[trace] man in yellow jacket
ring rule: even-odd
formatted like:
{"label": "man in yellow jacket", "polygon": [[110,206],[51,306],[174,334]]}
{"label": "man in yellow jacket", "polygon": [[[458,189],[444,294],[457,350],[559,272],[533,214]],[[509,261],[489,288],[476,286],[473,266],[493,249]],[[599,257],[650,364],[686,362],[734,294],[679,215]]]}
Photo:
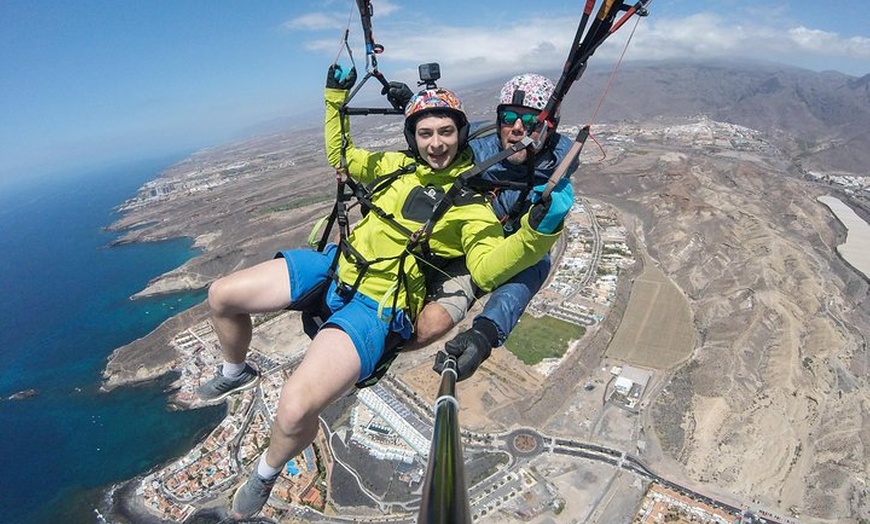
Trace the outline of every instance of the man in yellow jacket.
{"label": "man in yellow jacket", "polygon": [[342,131],[349,129],[339,111],[357,77],[353,69],[345,70],[335,64],[327,74],[325,138],[328,161],[338,168],[344,139],[348,141],[345,152],[347,174],[363,184],[387,180],[370,197],[373,207],[345,240],[321,252],[305,249],[281,251],[276,258],[217,280],[210,286],[208,302],[224,360],[221,373],[198,389],[202,399],[217,400],[257,385],[260,374],[245,361],[252,335],[251,313],[306,308],[303,298],[319,285],[329,285],[324,298],[330,311],[298,367],[284,383],[272,427],[270,443],[248,480],[237,490],[232,504],[235,518],[246,518],[258,513],[267,500],[281,467],[313,441],[319,428],[318,417],[326,407],[372,373],[384,350],[388,337],[407,339],[426,295],[424,268],[436,271],[440,261],[465,256],[471,276],[479,287],[489,291],[539,260],[553,245],[561,232],[562,220],[574,201],[569,184],[554,192],[552,199],[538,205],[522,218],[519,232],[504,239],[501,226],[485,198],[470,191],[461,193],[434,226],[424,243],[411,243],[408,235],[427,223],[437,203],[461,173],[472,167],[472,152],[467,148],[468,122],[458,96],[445,89],[427,89],[415,95],[405,109],[405,133],[411,152],[371,152],[354,147]]}

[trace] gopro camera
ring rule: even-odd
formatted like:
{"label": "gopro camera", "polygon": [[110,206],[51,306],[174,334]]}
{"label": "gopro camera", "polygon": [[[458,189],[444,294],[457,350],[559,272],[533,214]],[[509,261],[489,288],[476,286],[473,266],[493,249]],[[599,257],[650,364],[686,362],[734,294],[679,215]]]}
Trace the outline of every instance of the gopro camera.
{"label": "gopro camera", "polygon": [[438,63],[426,63],[418,66],[418,71],[420,79],[419,85],[426,85],[427,88],[436,88],[436,80],[440,79],[440,67]]}

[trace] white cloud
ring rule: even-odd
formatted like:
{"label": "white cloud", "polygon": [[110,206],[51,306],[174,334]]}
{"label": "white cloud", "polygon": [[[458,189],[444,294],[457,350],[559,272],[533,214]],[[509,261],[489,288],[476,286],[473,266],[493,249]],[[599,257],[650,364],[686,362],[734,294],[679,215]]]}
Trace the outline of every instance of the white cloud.
{"label": "white cloud", "polygon": [[384,0],[380,0],[374,5],[373,3],[374,16],[388,16],[393,13],[400,10],[402,8],[392,2]]}
{"label": "white cloud", "polygon": [[284,23],[283,27],[290,30],[298,30],[307,31],[314,30],[335,29],[344,27],[347,23],[347,19],[330,13],[310,13],[290,20]]}
{"label": "white cloud", "polygon": [[686,58],[697,59],[746,55],[755,45],[747,45],[752,39],[756,42],[772,37],[763,31],[754,30],[742,25],[729,25],[716,15],[710,14],[699,14],[679,19],[661,19],[641,24],[633,40],[631,58],[656,60],[661,59]]}
{"label": "white cloud", "polygon": [[[416,64],[432,61],[440,62],[446,83],[464,83],[517,72],[561,69],[576,29],[577,20],[568,17],[524,18],[513,23],[460,27],[426,20],[417,22],[410,16],[398,23],[381,19],[375,33],[378,42],[386,47],[386,53],[379,60],[382,68],[389,64],[392,70],[400,67],[416,76]],[[682,17],[656,17],[654,11],[649,17],[641,18],[625,60],[747,58],[767,60],[811,68],[826,61],[851,74],[862,75],[870,71],[870,38],[860,37],[844,38],[838,34],[800,26],[784,27],[763,24],[752,18],[732,19],[708,12]],[[589,65],[607,65],[616,63],[635,22],[631,20],[597,50]],[[307,43],[308,49],[333,52],[336,41],[319,40]],[[378,14],[393,12],[397,8],[389,3],[378,3]],[[359,46],[359,29],[352,26],[351,46]]]}
{"label": "white cloud", "polygon": [[831,45],[835,45],[838,35],[820,30],[814,30],[803,27],[798,27],[788,31],[788,35],[792,43],[805,50],[816,52],[824,52],[824,50],[830,48]]}
{"label": "white cloud", "polygon": [[[337,29],[346,27],[350,21],[351,29],[356,29],[359,25],[359,13],[354,5],[348,14],[341,13],[340,9],[333,12],[313,12],[302,15],[292,19],[282,24],[284,28],[295,31],[311,31]],[[379,18],[388,16],[400,10],[401,7],[389,1],[379,1],[376,6],[372,5],[375,13]]]}
{"label": "white cloud", "polygon": [[385,58],[416,63],[435,61],[440,63],[445,79],[450,78],[452,83],[472,81],[511,71],[526,70],[538,70],[558,68],[564,63],[568,45],[576,28],[573,23],[550,20],[527,20],[522,23],[507,27],[459,27],[427,25],[424,30],[418,27],[405,27],[380,30],[381,42],[385,45],[387,53]]}
{"label": "white cloud", "polygon": [[309,40],[305,42],[305,49],[309,51],[314,51],[330,53],[342,49],[343,44],[339,38],[334,38],[330,39],[324,38],[323,39]]}
{"label": "white cloud", "polygon": [[847,39],[843,42],[846,50],[853,56],[864,58],[870,58],[870,38],[864,37],[852,37]]}
{"label": "white cloud", "polygon": [[682,18],[650,20],[648,26],[642,23],[634,43],[642,52],[634,54],[656,59],[671,58],[692,58],[697,59],[727,57],[748,57],[790,64],[802,67],[811,67],[821,59],[837,60],[843,64],[850,63],[854,74],[866,74],[870,68],[870,39],[862,37],[844,38],[836,33],[813,29],[802,26],[790,28],[732,23],[714,14],[701,14]]}
{"label": "white cloud", "polygon": [[802,49],[825,55],[835,55],[844,54],[855,57],[870,57],[870,38],[860,37],[842,38],[837,33],[815,30],[801,26],[789,30],[788,35],[792,42]]}

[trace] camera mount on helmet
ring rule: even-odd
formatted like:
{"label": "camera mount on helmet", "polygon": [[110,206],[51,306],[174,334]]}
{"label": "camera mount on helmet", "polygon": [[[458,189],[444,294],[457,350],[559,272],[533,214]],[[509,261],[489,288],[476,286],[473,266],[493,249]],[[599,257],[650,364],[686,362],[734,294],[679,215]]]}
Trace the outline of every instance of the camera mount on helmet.
{"label": "camera mount on helmet", "polygon": [[440,78],[440,65],[437,63],[426,63],[418,66],[418,70],[420,81],[416,84],[419,86],[425,86],[425,89],[437,89],[436,81]]}

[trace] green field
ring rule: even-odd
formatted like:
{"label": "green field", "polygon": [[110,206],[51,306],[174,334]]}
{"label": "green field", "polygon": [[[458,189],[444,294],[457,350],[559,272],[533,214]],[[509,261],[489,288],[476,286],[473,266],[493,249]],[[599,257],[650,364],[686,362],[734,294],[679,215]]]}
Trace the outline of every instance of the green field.
{"label": "green field", "polygon": [[573,324],[547,316],[537,318],[524,314],[504,345],[510,351],[527,365],[534,365],[546,358],[557,358],[562,356],[567,349],[569,341],[582,338],[585,332],[584,327]]}

